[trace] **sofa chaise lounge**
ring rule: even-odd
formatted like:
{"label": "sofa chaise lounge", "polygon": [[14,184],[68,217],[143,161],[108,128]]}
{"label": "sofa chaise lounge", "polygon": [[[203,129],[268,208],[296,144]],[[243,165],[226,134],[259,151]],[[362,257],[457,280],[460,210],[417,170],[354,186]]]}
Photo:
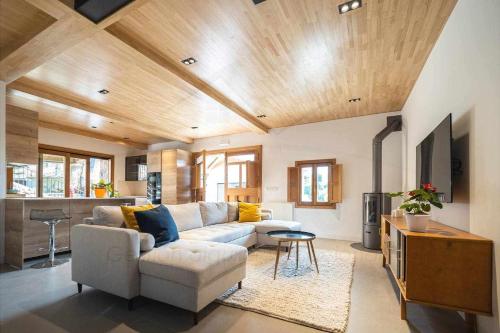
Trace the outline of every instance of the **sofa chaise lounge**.
{"label": "sofa chaise lounge", "polygon": [[246,273],[247,247],[277,244],[265,234],[273,230],[301,230],[300,222],[274,220],[270,210],[263,210],[265,221],[238,223],[238,203],[207,203],[201,202],[177,205],[166,205],[170,212],[178,228],[180,240],[155,248],[152,235],[124,228],[120,206],[100,206],[94,208],[93,217],[85,219],[85,223],[74,226],[71,230],[72,254],[72,280],[78,283],[78,291],[82,293],[82,284],[128,299],[131,310],[134,298],[140,295],[182,308],[193,312],[196,324],[198,312],[230,288],[236,285],[240,288]]}

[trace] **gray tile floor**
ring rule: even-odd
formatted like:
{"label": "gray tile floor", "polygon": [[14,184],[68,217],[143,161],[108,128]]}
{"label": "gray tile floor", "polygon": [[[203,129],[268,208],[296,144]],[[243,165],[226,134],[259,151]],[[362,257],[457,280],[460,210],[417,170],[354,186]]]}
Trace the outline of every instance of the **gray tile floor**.
{"label": "gray tile floor", "polygon": [[[142,298],[137,301],[135,310],[129,313],[126,300],[85,286],[81,295],[76,293],[76,284],[70,280],[70,262],[62,266],[50,269],[37,270],[29,268],[19,271],[13,271],[3,265],[0,275],[0,332],[32,333],[82,332],[231,332],[239,333],[250,332],[266,333],[281,332],[317,332],[316,330],[258,314],[216,304],[212,304],[202,311],[199,324],[193,327],[191,313],[151,300]],[[374,333],[411,332],[449,332],[458,333],[467,331],[463,320],[456,312],[410,304],[408,308],[408,321],[400,321],[398,295],[388,277],[388,272],[381,267],[381,254],[363,251],[359,245],[349,242],[317,239],[315,247],[354,253],[356,258],[352,291],[352,303],[347,333],[366,332]]]}

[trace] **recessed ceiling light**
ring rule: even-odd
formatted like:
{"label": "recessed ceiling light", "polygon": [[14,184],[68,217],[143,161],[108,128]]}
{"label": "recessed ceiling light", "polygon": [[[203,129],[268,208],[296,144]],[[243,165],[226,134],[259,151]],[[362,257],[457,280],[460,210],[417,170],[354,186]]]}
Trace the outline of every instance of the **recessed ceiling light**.
{"label": "recessed ceiling light", "polygon": [[186,65],[190,65],[195,63],[198,61],[195,58],[191,57],[189,58],[187,58],[183,60],[181,60],[182,63]]}
{"label": "recessed ceiling light", "polygon": [[100,94],[108,94],[109,92],[110,91],[106,89],[103,89],[98,91]]}
{"label": "recessed ceiling light", "polygon": [[264,114],[259,114],[261,115],[257,115],[257,118],[264,118],[268,117]]}
{"label": "recessed ceiling light", "polygon": [[98,126],[93,126],[95,125],[91,126],[91,128],[96,129],[97,127]]}
{"label": "recessed ceiling light", "polygon": [[190,128],[194,130],[197,129],[199,128],[196,126],[193,126]]}
{"label": "recessed ceiling light", "polygon": [[348,102],[351,103],[356,102],[360,102],[361,100],[361,98],[351,98],[353,99],[349,99]]}
{"label": "recessed ceiling light", "polygon": [[338,5],[338,8],[339,14],[344,14],[348,12],[359,8],[362,7],[362,1],[360,0],[352,0]]}

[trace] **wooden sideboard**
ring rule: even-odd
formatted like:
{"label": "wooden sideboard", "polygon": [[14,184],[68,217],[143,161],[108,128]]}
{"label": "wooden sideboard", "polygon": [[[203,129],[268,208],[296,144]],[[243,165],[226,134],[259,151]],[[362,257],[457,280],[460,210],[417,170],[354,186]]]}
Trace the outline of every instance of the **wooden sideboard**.
{"label": "wooden sideboard", "polygon": [[493,241],[431,220],[426,232],[421,233],[408,231],[404,218],[395,218],[383,215],[381,226],[381,245],[383,256],[383,266],[387,266],[394,277],[400,290],[401,312],[401,319],[406,319],[406,302],[412,302],[466,312],[466,320],[475,321],[475,314],[492,315],[492,261]]}
{"label": "wooden sideboard", "polygon": [[63,209],[64,213],[72,218],[61,222],[56,227],[56,246],[59,250],[57,252],[71,251],[70,229],[73,225],[82,223],[83,218],[92,216],[92,211],[95,206],[110,206],[120,205],[126,203],[131,204],[135,204],[135,198],[129,198],[107,198],[103,199],[87,198],[78,199],[68,198],[10,198],[6,199],[5,212],[5,262],[10,265],[18,268],[22,268],[24,260],[48,254],[48,226],[42,222],[30,220],[30,213],[31,209]]}

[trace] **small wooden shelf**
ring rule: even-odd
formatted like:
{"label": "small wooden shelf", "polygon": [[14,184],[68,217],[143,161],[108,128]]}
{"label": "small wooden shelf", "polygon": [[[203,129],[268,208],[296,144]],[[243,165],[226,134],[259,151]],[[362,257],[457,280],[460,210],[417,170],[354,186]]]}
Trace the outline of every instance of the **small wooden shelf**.
{"label": "small wooden shelf", "polygon": [[434,221],[429,224],[427,231],[422,233],[409,231],[404,218],[394,218],[383,214],[381,226],[381,244],[383,256],[383,266],[388,265],[396,281],[401,293],[401,319],[406,319],[406,302],[412,302],[461,311],[467,314],[473,314],[492,315],[492,259],[493,241]]}

